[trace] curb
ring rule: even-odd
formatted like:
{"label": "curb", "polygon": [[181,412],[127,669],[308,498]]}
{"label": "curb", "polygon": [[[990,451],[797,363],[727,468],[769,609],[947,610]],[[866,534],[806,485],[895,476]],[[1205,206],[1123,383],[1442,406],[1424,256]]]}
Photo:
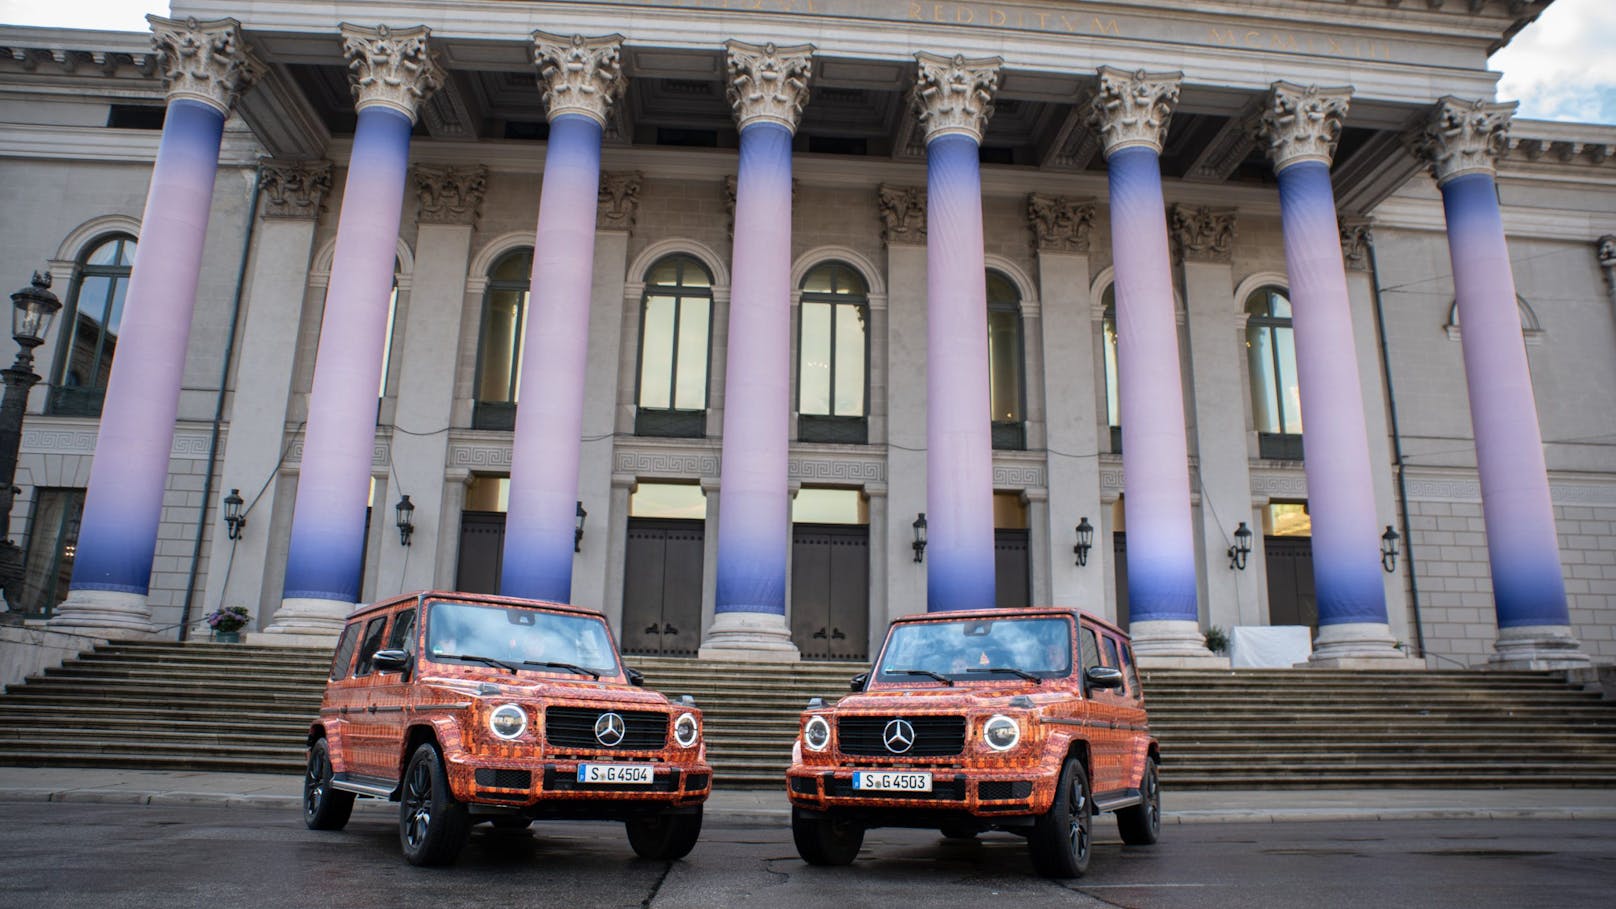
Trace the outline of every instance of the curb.
{"label": "curb", "polygon": [[[1479,806],[1463,808],[1387,808],[1203,809],[1163,812],[1163,824],[1340,822],[1434,820],[1616,820],[1616,807],[1555,808],[1508,808]],[[301,811],[301,800],[298,796],[171,791],[141,791],[121,789],[54,789],[13,787],[0,789],[0,801],[53,802],[85,804],[239,808]],[[789,821],[790,808],[727,808],[708,804],[707,817],[733,823],[766,826],[780,825]]]}

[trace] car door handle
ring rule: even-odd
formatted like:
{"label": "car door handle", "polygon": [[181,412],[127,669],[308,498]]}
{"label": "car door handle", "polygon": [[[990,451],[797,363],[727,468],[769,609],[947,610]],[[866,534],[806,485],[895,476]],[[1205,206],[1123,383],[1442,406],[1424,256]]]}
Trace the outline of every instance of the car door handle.
{"label": "car door handle", "polygon": [[654,623],[646,627],[644,634],[660,634],[660,631],[657,625]]}
{"label": "car door handle", "polygon": [[822,628],[813,633],[811,637],[814,639],[825,639],[827,636],[826,629],[822,627]]}
{"label": "car door handle", "polygon": [[846,635],[837,628],[832,628],[831,638],[837,640],[845,639]]}
{"label": "car door handle", "polygon": [[662,629],[662,633],[666,634],[675,635],[679,633],[677,629],[670,624],[665,623]]}

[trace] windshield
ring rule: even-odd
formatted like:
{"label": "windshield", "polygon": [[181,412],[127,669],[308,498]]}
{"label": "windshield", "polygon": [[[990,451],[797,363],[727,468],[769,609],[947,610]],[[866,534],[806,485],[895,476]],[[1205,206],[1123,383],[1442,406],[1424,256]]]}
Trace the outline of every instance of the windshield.
{"label": "windshield", "polygon": [[879,682],[905,682],[924,678],[933,674],[952,680],[1011,680],[1028,674],[1035,678],[1057,678],[1069,675],[1072,663],[1072,624],[1065,618],[1011,618],[996,620],[980,619],[899,624],[893,627],[875,674]]}
{"label": "windshield", "polygon": [[468,663],[521,670],[579,674],[565,667],[572,666],[592,674],[615,676],[618,672],[616,656],[603,621],[593,617],[543,611],[537,609],[441,601],[432,603],[428,612],[427,653],[429,660]]}

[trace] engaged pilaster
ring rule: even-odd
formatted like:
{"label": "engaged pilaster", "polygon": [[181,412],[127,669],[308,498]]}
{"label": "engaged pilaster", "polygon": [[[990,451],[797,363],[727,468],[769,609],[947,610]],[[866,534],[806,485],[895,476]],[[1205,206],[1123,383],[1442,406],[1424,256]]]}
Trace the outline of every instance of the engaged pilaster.
{"label": "engaged pilaster", "polygon": [[417,200],[417,223],[476,226],[486,191],[488,171],[486,167],[478,166],[463,168],[421,164],[414,167],[412,174]]}
{"label": "engaged pilaster", "polygon": [[1096,213],[1096,204],[1090,199],[1076,200],[1034,193],[1027,196],[1027,213],[1035,247],[1040,253],[1088,253],[1090,249],[1090,238]]}

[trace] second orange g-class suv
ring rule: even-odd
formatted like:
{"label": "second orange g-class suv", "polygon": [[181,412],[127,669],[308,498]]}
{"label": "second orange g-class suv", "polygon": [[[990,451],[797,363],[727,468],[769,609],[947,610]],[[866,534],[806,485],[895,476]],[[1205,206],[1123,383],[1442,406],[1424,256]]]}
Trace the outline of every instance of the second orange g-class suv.
{"label": "second orange g-class suv", "polygon": [[1090,863],[1092,819],[1099,811],[1115,811],[1124,843],[1154,844],[1160,829],[1159,747],[1151,733],[1127,634],[1102,619],[1070,608],[1023,608],[924,614],[894,621],[871,672],[853,679],[854,693],[828,705],[815,698],[804,713],[787,780],[796,850],[811,865],[844,865],[855,859],[867,827],[935,828],[948,837],[969,838],[989,829],[1026,836],[1034,868],[1047,877],[1079,877]]}
{"label": "second orange g-class suv", "polygon": [[404,856],[413,865],[453,863],[476,822],[520,829],[536,819],[604,819],[625,821],[629,843],[640,857],[680,859],[696,844],[713,775],[705,757],[701,714],[690,698],[670,699],[642,688],[639,673],[624,667],[602,614],[577,606],[466,593],[426,592],[363,605],[350,616],[337,645],[318,720],[309,729],[303,812],[309,828],[334,830],[345,827],[357,795],[399,801],[399,834]]}

